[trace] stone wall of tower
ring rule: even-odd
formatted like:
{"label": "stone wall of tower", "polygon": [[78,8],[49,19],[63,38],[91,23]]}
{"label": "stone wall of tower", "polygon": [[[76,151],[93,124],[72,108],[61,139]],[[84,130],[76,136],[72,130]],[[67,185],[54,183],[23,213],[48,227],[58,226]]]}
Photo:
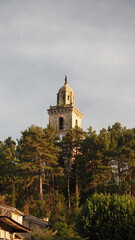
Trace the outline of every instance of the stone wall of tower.
{"label": "stone wall of tower", "polygon": [[[67,107],[61,107],[53,106],[55,107],[50,107],[50,109],[48,109],[49,119],[49,124],[53,125],[56,129],[57,134],[61,134],[65,135],[68,131],[70,129],[75,127],[76,126],[81,127],[81,122],[83,117],[81,113],[77,108],[73,106]],[[60,129],[59,123],[59,119],[62,118],[64,120],[63,129]]]}
{"label": "stone wall of tower", "polygon": [[81,125],[83,116],[81,112],[79,111],[80,110],[75,107],[73,107],[72,120],[72,127],[73,129],[76,125],[77,126],[81,128]]}
{"label": "stone wall of tower", "polygon": [[[68,130],[72,128],[72,107],[68,107],[62,108],[53,107],[48,110],[49,116],[49,124],[53,125],[56,129],[56,133],[58,134],[62,134],[64,135],[66,134]],[[63,118],[64,122],[63,127],[63,129],[60,129],[59,126],[59,119],[62,118]]]}

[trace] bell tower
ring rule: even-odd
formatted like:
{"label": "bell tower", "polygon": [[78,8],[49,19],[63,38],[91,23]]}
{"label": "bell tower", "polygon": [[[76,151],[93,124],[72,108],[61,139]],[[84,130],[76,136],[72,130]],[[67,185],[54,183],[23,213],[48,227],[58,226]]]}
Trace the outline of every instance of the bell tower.
{"label": "bell tower", "polygon": [[79,109],[75,107],[75,96],[74,92],[70,86],[68,84],[67,76],[65,76],[65,81],[64,85],[60,88],[57,94],[57,105],[55,106],[50,106],[49,110],[48,108],[49,120],[49,124],[53,125],[56,129],[56,133],[59,135],[65,135],[68,131],[70,129],[75,127],[76,126],[81,127],[81,124],[83,116]]}

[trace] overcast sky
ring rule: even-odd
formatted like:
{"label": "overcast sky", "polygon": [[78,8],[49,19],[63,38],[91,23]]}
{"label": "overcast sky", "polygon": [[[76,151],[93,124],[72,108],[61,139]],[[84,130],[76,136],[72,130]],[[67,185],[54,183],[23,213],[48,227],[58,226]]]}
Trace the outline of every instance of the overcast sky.
{"label": "overcast sky", "polygon": [[64,76],[68,75],[68,82],[75,92],[76,96],[76,106],[81,110],[84,115],[82,127],[86,130],[90,125],[97,131],[119,122],[124,126],[131,128],[135,127],[135,0],[27,0],[0,0],[0,140],[4,140],[10,136],[15,140],[20,137],[21,132],[33,124],[44,127],[48,125],[48,118],[47,109],[51,105],[56,105],[56,94],[61,86],[64,84]]}

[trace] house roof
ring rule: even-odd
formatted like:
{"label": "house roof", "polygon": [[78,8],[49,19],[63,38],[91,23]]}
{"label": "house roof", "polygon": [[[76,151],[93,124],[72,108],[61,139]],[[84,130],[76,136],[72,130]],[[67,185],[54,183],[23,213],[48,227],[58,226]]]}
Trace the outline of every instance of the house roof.
{"label": "house roof", "polygon": [[30,229],[18,223],[9,217],[5,216],[0,216],[0,222],[1,222],[11,227],[12,228],[12,232],[26,232],[24,233],[29,232],[30,232]]}
{"label": "house roof", "polygon": [[15,233],[15,239],[21,239],[21,240],[25,238],[25,237],[17,233]]}
{"label": "house roof", "polygon": [[24,215],[24,220],[27,220],[29,222],[36,223],[34,224],[40,225],[44,227],[48,226],[51,224],[49,222],[42,219],[40,219],[34,216],[30,215]]}
{"label": "house roof", "polygon": [[2,204],[0,204],[0,209],[10,210],[11,211],[23,216],[25,214],[23,212],[14,207],[9,206]]}

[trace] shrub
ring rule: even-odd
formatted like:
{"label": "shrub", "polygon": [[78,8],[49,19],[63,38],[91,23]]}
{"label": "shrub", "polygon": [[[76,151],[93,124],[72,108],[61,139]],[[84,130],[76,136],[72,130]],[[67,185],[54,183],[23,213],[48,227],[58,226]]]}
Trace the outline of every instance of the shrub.
{"label": "shrub", "polygon": [[44,231],[39,229],[37,229],[33,232],[32,233],[27,239],[28,240],[53,240],[52,230],[46,229]]}
{"label": "shrub", "polygon": [[106,195],[100,194],[96,194],[92,197],[87,199],[87,200],[81,211],[78,222],[78,230],[82,237],[85,238],[92,240],[128,240],[135,239],[135,198],[132,198],[128,196]]}

